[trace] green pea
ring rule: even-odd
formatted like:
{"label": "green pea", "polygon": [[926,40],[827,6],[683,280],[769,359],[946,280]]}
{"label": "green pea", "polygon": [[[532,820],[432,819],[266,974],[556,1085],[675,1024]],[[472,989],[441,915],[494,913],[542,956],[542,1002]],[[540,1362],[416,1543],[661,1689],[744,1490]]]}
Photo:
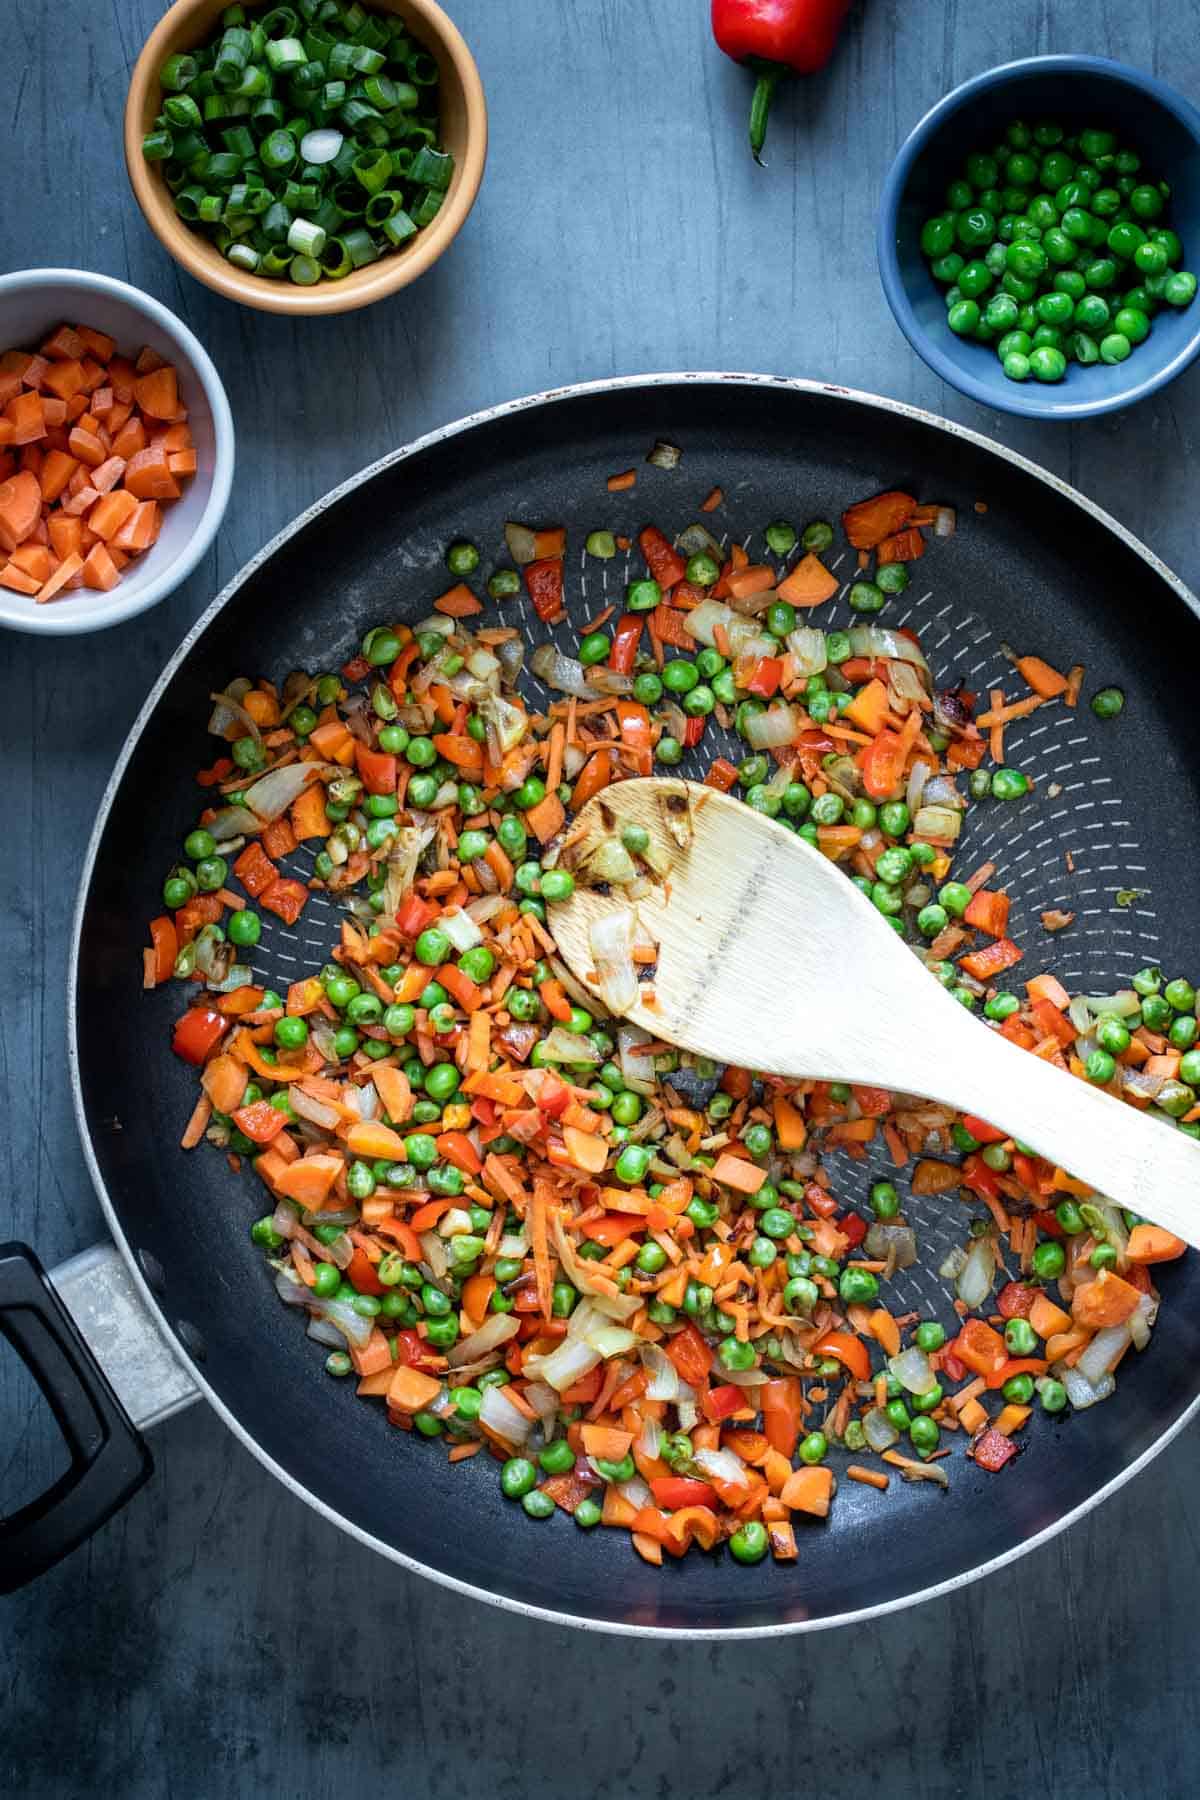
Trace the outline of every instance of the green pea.
{"label": "green pea", "polygon": [[881,1180],[873,1183],[870,1190],[870,1204],[877,1217],[882,1220],[892,1219],[898,1215],[900,1208],[899,1196],[893,1182]]}
{"label": "green pea", "polygon": [[912,1416],[904,1400],[897,1397],[888,1402],[884,1410],[887,1417],[896,1429],[902,1431],[908,1430],[912,1423]]}
{"label": "green pea", "polygon": [[1026,1372],[1010,1377],[1001,1387],[1002,1396],[1007,1402],[1024,1405],[1029,1403],[1034,1393],[1034,1379]]}
{"label": "green pea", "polygon": [[1054,1378],[1044,1376],[1037,1379],[1035,1385],[1042,1408],[1047,1413],[1053,1414],[1063,1411],[1067,1404],[1067,1394],[1064,1385]]}
{"label": "green pea", "polygon": [[771,1207],[762,1212],[759,1222],[760,1231],[769,1239],[781,1240],[791,1235],[795,1227],[796,1221],[794,1215],[785,1209],[776,1207]]}
{"label": "green pea", "polygon": [[503,1494],[510,1499],[521,1500],[536,1487],[537,1474],[532,1462],[524,1457],[513,1457],[503,1463],[500,1473],[500,1481]]}
{"label": "green pea", "polygon": [[1032,1259],[1033,1272],[1042,1280],[1056,1280],[1064,1271],[1066,1264],[1066,1256],[1062,1245],[1055,1241],[1052,1240],[1037,1244]]}
{"label": "green pea", "polygon": [[1085,1078],[1098,1085],[1104,1085],[1111,1081],[1115,1073],[1115,1061],[1111,1054],[1098,1048],[1088,1055],[1084,1063]]}
{"label": "green pea", "polygon": [[925,1321],[918,1325],[914,1334],[914,1340],[918,1348],[929,1354],[941,1349],[946,1339],[945,1329],[938,1321]]}
{"label": "green pea", "polygon": [[286,1016],[276,1021],[273,1034],[276,1043],[283,1049],[300,1049],[306,1044],[308,1037],[308,1026],[303,1018]]}
{"label": "green pea", "polygon": [[324,1365],[326,1372],[335,1377],[343,1377],[351,1373],[353,1366],[351,1357],[345,1351],[332,1351],[326,1359]]}
{"label": "green pea", "polygon": [[[875,582],[860,579],[851,585],[848,600],[851,609],[857,612],[869,614],[879,612],[886,603],[886,594]],[[963,301],[961,307],[971,307],[976,316],[974,323],[978,324],[978,309],[973,302]],[[959,329],[954,323],[954,314],[961,310],[957,308],[952,310],[950,321],[952,329]]]}
{"label": "green pea", "polygon": [[619,1179],[631,1185],[639,1183],[643,1180],[649,1168],[652,1151],[640,1145],[628,1144],[622,1150],[613,1169]]}
{"label": "green pea", "polygon": [[1005,1342],[1011,1356],[1018,1358],[1033,1356],[1037,1348],[1037,1336],[1027,1319],[1020,1317],[1009,1318],[1006,1323],[1004,1331]]}
{"label": "green pea", "polygon": [[839,1282],[839,1296],[847,1304],[860,1304],[872,1301],[878,1296],[879,1286],[877,1277],[868,1270],[854,1269],[844,1269],[841,1274]]}
{"label": "green pea", "polygon": [[918,1453],[924,1456],[930,1455],[937,1447],[940,1440],[940,1430],[936,1422],[928,1416],[919,1415],[912,1420],[908,1429],[911,1443]]}

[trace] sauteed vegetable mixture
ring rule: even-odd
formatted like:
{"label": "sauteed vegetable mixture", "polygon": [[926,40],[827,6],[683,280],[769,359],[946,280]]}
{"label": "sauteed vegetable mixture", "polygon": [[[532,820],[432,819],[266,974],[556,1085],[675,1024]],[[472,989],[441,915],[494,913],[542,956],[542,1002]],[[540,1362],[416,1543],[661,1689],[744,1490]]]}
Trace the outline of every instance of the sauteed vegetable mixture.
{"label": "sauteed vegetable mixture", "polygon": [[[886,625],[886,607],[955,524],[950,510],[890,491],[849,506],[840,527],[858,561],[849,582],[833,569],[848,556],[832,523],[768,524],[760,557],[708,530],[724,497],[715,489],[682,533],[642,528],[623,604],[569,619],[577,649],[526,643],[504,609],[523,588],[546,627],[567,625],[565,531],[508,524],[508,562],[481,587],[479,550],[465,541],[448,548],[449,581],[416,630],[381,622],[342,669],[234,682],[212,699],[220,756],[198,775],[204,807],[164,885],[143,982],[182,984],[174,1051],[197,1068],[202,1093],[182,1140],[249,1164],[267,1202],[253,1228],[280,1297],[397,1428],[441,1443],[453,1461],[492,1456],[504,1493],[536,1520],[563,1509],[580,1526],[621,1525],[648,1562],[722,1544],[741,1562],[796,1559],[804,1530],[829,1513],[839,1473],[885,1492],[893,1475],[946,1486],[953,1444],[989,1472],[1017,1457],[1034,1413],[1084,1409],[1110,1396],[1121,1358],[1148,1345],[1159,1302],[1155,1265],[1183,1255],[1182,1241],[1118,1208],[980,1119],[876,1088],[774,1079],[681,1055],[618,1016],[647,945],[596,946],[606,1014],[559,959],[545,910],[583,878],[638,889],[653,875],[637,828],[578,852],[571,815],[610,782],[676,765],[714,723],[745,740],[743,760],[712,759],[706,780],[780,820],[841,866],[956,997],[1012,1041],[1193,1135],[1200,1134],[1196,988],[1145,968],[1113,995],[1073,997],[1048,973],[1024,979],[994,867],[955,866],[965,810],[1020,799],[1031,783],[1005,760],[1005,726],[1044,706],[1076,706],[1084,672],[1014,655],[1011,692],[940,691],[915,635]],[[888,1292],[919,1254],[904,1189],[963,1207],[963,1244],[944,1261],[945,1321],[898,1309]],[[254,973],[264,913],[293,926],[316,893],[339,906],[327,964],[276,993]],[[634,546],[596,530],[585,553],[600,562]],[[869,1182],[860,1163],[882,1145],[894,1175]],[[1093,701],[1102,720],[1120,713],[1121,692],[1107,687]],[[837,624],[810,625],[811,609],[836,599]]]}

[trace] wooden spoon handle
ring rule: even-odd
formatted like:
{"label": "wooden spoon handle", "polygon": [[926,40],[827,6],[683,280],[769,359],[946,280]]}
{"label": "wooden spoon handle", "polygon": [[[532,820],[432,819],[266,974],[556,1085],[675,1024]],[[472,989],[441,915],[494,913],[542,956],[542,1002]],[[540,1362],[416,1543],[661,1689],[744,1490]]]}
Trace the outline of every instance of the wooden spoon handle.
{"label": "wooden spoon handle", "polygon": [[1119,1205],[1170,1230],[1193,1247],[1200,1247],[1200,1143],[1024,1050],[964,1018],[965,1031],[953,1033],[953,1057],[939,1059],[947,1092],[937,1096],[982,1118],[1024,1142]]}

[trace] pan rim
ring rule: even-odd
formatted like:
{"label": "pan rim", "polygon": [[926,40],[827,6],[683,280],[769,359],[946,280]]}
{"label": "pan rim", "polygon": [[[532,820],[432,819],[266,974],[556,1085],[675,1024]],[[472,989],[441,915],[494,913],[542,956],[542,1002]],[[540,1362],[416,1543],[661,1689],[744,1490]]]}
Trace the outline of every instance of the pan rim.
{"label": "pan rim", "polygon": [[73,1108],[85,1163],[110,1232],[147,1308],[208,1404],[259,1463],[295,1496],[336,1527],[387,1560],[463,1596],[541,1623],[618,1636],[697,1641],[762,1639],[861,1624],[956,1592],[1043,1546],[1098,1507],[1148,1466],[1200,1411],[1200,1392],[1141,1455],[1059,1520],[1001,1554],[927,1588],[841,1614],[743,1626],[661,1625],[589,1618],[502,1595],[447,1574],[373,1535],[304,1486],[259,1443],[212,1386],[170,1325],[129,1244],[96,1157],[83,1097],[78,1036],[79,957],[85,910],[100,843],[126,768],[154,711],[196,641],[242,587],[289,540],[356,487],[385,469],[481,426],[542,407],[591,396],[669,387],[739,386],[818,395],[893,414],[970,443],[1030,475],[1073,504],[1131,549],[1199,620],[1200,599],[1145,543],[1086,495],[1030,459],[974,429],[905,402],[830,382],[737,371],[675,371],[610,378],[560,386],[474,411],[378,458],[321,496],[286,525],[237,571],[185,634],[141,706],[103,791],[85,854],[73,914],[67,976],[67,1048]]}

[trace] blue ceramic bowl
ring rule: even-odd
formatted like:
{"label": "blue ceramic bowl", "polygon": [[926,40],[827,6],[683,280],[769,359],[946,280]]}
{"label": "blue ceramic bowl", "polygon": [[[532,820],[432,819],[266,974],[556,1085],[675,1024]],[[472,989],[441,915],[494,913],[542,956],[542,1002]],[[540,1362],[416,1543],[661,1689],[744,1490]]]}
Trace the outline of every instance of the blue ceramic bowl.
{"label": "blue ceramic bowl", "polygon": [[928,216],[943,209],[946,184],[960,174],[966,154],[996,142],[1012,119],[1055,119],[1071,129],[1090,124],[1114,129],[1121,141],[1140,152],[1146,172],[1172,184],[1169,221],[1184,243],[1184,266],[1200,270],[1200,110],[1155,77],[1099,57],[1058,55],[1027,59],[991,69],[954,89],[915,126],[893,163],[882,194],[877,231],[877,255],[885,295],[899,326],[919,355],[944,380],[987,407],[1034,418],[1075,420],[1120,409],[1158,390],[1180,373],[1200,351],[1200,295],[1184,310],[1164,306],[1154,318],[1150,334],[1122,364],[1081,366],[1071,363],[1062,383],[1013,382],[1005,376],[993,347],[956,337],[946,324],[943,291],[932,277],[919,243],[920,230]]}

